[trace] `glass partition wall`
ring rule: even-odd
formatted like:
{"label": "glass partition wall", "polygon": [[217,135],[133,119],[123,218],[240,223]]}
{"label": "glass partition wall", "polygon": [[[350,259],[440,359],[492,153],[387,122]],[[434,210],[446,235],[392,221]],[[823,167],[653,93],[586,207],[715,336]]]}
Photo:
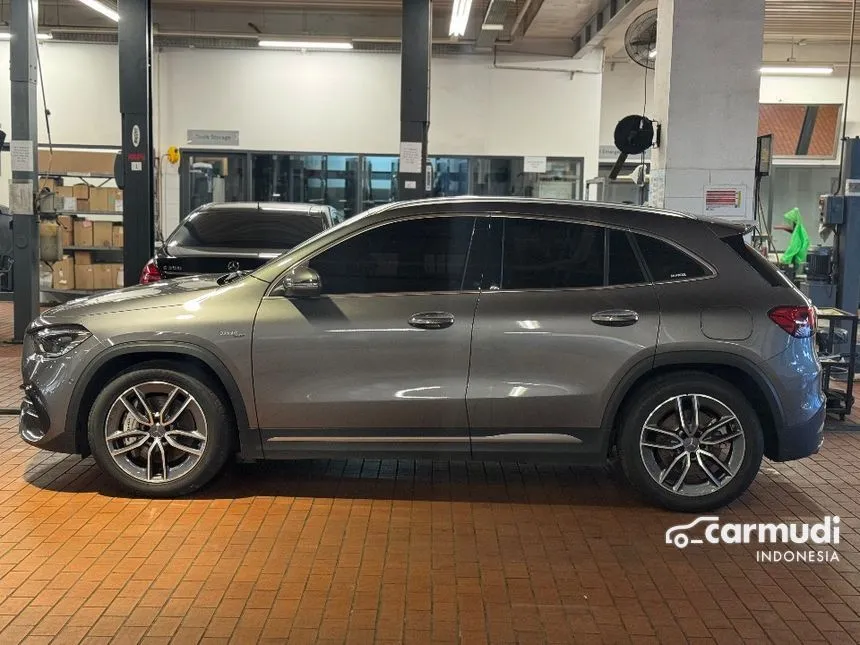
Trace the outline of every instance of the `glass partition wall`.
{"label": "glass partition wall", "polygon": [[[208,202],[265,201],[306,202],[333,206],[349,217],[375,206],[397,200],[397,176],[400,161],[397,156],[375,155],[308,153],[232,152],[197,150],[183,150],[180,166],[180,217],[184,217],[195,208]],[[545,173],[525,173],[523,157],[430,156],[427,163],[428,197],[468,195],[495,196],[527,196],[581,200],[583,188],[583,158],[548,158]]]}

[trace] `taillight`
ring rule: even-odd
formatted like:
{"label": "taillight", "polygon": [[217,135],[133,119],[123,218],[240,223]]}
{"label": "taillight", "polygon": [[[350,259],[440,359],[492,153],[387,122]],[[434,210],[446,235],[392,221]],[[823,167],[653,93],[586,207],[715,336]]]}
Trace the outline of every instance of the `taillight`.
{"label": "taillight", "polygon": [[790,335],[797,338],[809,338],[815,333],[816,327],[816,317],[814,307],[798,306],[779,306],[770,310],[769,315],[770,319]]}
{"label": "taillight", "polygon": [[139,279],[140,284],[147,284],[156,282],[162,279],[163,277],[158,268],[154,260],[150,260],[144,267],[141,273],[140,280]]}

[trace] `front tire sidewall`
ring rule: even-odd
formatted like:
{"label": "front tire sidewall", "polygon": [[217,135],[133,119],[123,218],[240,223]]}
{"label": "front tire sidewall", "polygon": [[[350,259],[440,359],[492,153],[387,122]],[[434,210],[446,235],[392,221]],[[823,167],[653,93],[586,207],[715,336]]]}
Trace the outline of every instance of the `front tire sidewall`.
{"label": "front tire sidewall", "polygon": [[[123,373],[107,385],[95,400],[88,419],[88,438],[91,451],[99,467],[126,489],[138,495],[153,497],[174,497],[191,493],[206,484],[222,469],[229,455],[231,430],[230,418],[224,404],[210,386],[194,377],[169,369],[135,369]],[[123,471],[110,455],[105,437],[105,425],[110,408],[122,393],[132,387],[150,381],[160,381],[179,386],[191,394],[198,402],[206,419],[207,429],[207,439],[203,454],[195,466],[183,476],[173,481],[151,483],[138,480]]]}
{"label": "front tire sidewall", "polygon": [[[621,463],[628,480],[634,488],[648,500],[670,510],[690,513],[707,511],[722,507],[739,497],[749,487],[759,470],[763,455],[764,444],[761,424],[755,410],[743,394],[721,379],[702,374],[691,373],[661,379],[640,391],[626,411],[622,424],[618,444]],[[733,411],[742,425],[745,437],[745,454],[737,473],[726,485],[710,494],[697,497],[689,497],[668,491],[655,481],[648,472],[642,460],[639,443],[642,429],[651,412],[663,402],[676,396],[694,393],[711,396],[723,402]]]}

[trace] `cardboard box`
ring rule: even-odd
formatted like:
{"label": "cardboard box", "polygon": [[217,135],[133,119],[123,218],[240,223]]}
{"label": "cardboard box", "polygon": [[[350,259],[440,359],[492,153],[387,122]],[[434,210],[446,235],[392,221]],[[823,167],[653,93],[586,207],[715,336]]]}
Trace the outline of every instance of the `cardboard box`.
{"label": "cardboard box", "polygon": [[92,246],[101,247],[111,247],[113,240],[112,230],[113,226],[113,222],[95,221],[93,224],[93,241]]}
{"label": "cardboard box", "polygon": [[124,229],[123,225],[114,225],[112,229],[112,247],[120,249],[124,247]]}
{"label": "cardboard box", "polygon": [[113,212],[114,196],[114,189],[94,187],[90,189],[89,199],[90,207],[93,212]]}
{"label": "cardboard box", "polygon": [[85,199],[78,198],[76,199],[75,210],[76,212],[87,213],[91,211],[89,200]]}
{"label": "cardboard box", "polygon": [[52,285],[54,289],[61,290],[75,289],[74,261],[72,257],[67,256],[52,264]]}
{"label": "cardboard box", "polygon": [[54,149],[53,154],[47,149],[39,149],[38,154],[38,168],[51,168],[52,174],[60,175],[64,173],[114,175],[114,163],[117,153],[113,151],[96,152],[75,150],[62,150]]}
{"label": "cardboard box", "polygon": [[54,190],[55,193],[63,197],[70,197],[75,198],[74,190],[74,186],[56,186]]}
{"label": "cardboard box", "polygon": [[64,203],[62,197],[52,193],[44,192],[39,193],[39,210],[43,213],[51,213],[63,210]]}
{"label": "cardboard box", "polygon": [[93,246],[93,222],[89,220],[79,219],[74,220],[74,236],[73,238],[75,246],[89,247]]}
{"label": "cardboard box", "polygon": [[93,267],[97,265],[87,264],[82,265],[78,263],[78,255],[76,252],[75,259],[74,273],[75,277],[75,288],[82,290],[94,290],[94,274]]}
{"label": "cardboard box", "polygon": [[123,191],[120,189],[115,189],[114,200],[114,209],[113,207],[114,212],[123,212]]}
{"label": "cardboard box", "polygon": [[106,263],[90,265],[93,269],[93,288],[99,290],[112,289],[114,288],[115,272],[112,264]]}
{"label": "cardboard box", "polygon": [[60,226],[62,239],[62,244],[63,248],[74,245],[74,221],[71,215],[57,215],[57,224]]}
{"label": "cardboard box", "polygon": [[87,265],[91,265],[92,263],[93,256],[92,252],[88,251],[74,251],[74,258],[76,266]]}
{"label": "cardboard box", "polygon": [[124,275],[123,264],[115,263],[111,264],[112,270],[112,281],[115,288],[120,288],[124,287]]}
{"label": "cardboard box", "polygon": [[78,199],[89,199],[91,189],[89,185],[85,183],[80,183],[72,186],[73,196]]}

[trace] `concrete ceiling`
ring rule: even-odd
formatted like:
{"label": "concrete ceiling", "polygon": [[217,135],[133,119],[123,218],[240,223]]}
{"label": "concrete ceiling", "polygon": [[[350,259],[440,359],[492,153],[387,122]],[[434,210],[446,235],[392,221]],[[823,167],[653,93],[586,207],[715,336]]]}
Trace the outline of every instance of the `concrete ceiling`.
{"label": "concrete ceiling", "polygon": [[[401,0],[153,0],[157,31],[183,36],[193,35],[206,36],[213,42],[235,42],[232,37],[252,39],[259,33],[267,36],[341,38],[370,42],[397,42],[400,37]],[[552,51],[563,55],[573,53],[572,39],[610,0],[473,0],[472,15],[464,42],[489,47],[494,45],[522,51]],[[766,0],[766,42],[840,43],[849,38],[851,0]],[[40,0],[40,20],[45,28],[64,28],[64,39],[76,32],[115,31],[115,25],[76,0]],[[624,31],[632,18],[657,5],[657,0],[615,0],[634,7],[623,20],[613,22],[599,37],[610,58],[622,54]],[[433,0],[434,38],[437,42],[448,41],[448,24],[453,0]],[[482,35],[480,27],[492,2],[503,3],[504,30]],[[10,0],[0,0],[0,21],[8,20]],[[493,10],[494,20],[501,9],[498,4]]]}

